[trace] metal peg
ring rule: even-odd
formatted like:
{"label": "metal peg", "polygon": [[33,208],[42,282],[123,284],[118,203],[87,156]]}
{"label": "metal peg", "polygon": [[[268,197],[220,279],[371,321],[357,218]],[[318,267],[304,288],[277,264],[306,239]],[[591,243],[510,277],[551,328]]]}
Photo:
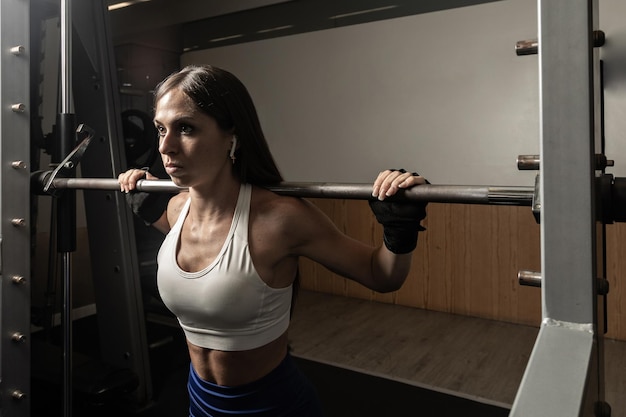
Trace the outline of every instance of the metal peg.
{"label": "metal peg", "polygon": [[22,55],[25,51],[25,47],[21,45],[19,45],[11,48],[10,49],[10,53],[12,53],[14,55]]}
{"label": "metal peg", "polygon": [[[529,40],[524,40],[516,42],[515,51],[518,56],[530,55],[537,54],[539,49],[538,40],[536,39]],[[605,32],[598,30],[595,31],[593,31],[593,47],[600,47],[604,45],[606,40]]]}
{"label": "metal peg", "polygon": [[17,227],[21,227],[25,226],[26,222],[24,218],[15,218],[11,220],[12,225]]}
{"label": "metal peg", "polygon": [[[517,159],[517,164],[518,170],[540,170],[540,155],[519,155]],[[605,155],[601,154],[595,154],[595,170],[602,170],[608,167],[614,166],[614,160],[607,159]]]}
{"label": "metal peg", "polygon": [[[536,287],[540,288],[542,285],[542,276],[540,272],[527,270],[520,270],[518,273],[518,281],[520,285]],[[601,278],[595,278],[596,290],[597,295],[604,295],[608,294],[610,286],[608,280]]]}
{"label": "metal peg", "polygon": [[541,287],[541,273],[536,271],[526,270],[520,270],[518,273],[518,281],[520,285],[536,287]]}
{"label": "metal peg", "polygon": [[12,283],[18,285],[25,284],[26,282],[26,278],[20,275],[15,275],[11,277],[11,279]]}
{"label": "metal peg", "polygon": [[11,164],[12,168],[17,169],[23,169],[27,168],[27,164],[25,162],[21,160],[16,160],[18,161],[13,161]]}
{"label": "metal peg", "polygon": [[17,103],[12,105],[11,106],[11,110],[14,112],[20,113],[25,111],[26,109],[26,105],[23,103]]}
{"label": "metal peg", "polygon": [[26,336],[23,334],[19,332],[17,332],[13,334],[11,338],[14,342],[19,343],[24,343],[26,340]]}
{"label": "metal peg", "polygon": [[515,47],[515,51],[518,56],[538,54],[538,39],[533,39],[531,40],[524,40],[516,42]]}
{"label": "metal peg", "polygon": [[23,400],[26,395],[25,393],[20,390],[15,390],[11,393],[11,397],[16,400]]}
{"label": "metal peg", "polygon": [[518,170],[538,170],[540,167],[540,155],[519,155],[517,159],[517,164]]}

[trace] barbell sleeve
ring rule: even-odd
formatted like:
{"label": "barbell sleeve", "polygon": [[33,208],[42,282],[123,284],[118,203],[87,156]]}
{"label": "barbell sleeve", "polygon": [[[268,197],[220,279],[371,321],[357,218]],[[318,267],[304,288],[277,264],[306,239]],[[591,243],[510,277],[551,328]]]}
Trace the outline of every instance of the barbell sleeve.
{"label": "barbell sleeve", "polygon": [[[416,201],[423,201],[443,203],[532,206],[534,188],[521,186],[486,186],[442,185],[426,184],[399,191],[398,195],[389,199]],[[356,199],[365,200],[372,199],[372,185],[355,183],[295,182],[282,182],[275,185],[269,185],[264,187],[278,194],[306,198]],[[121,190],[117,179],[91,178],[57,178],[52,181],[53,190],[70,189]],[[150,192],[177,192],[186,190],[167,180],[139,180],[136,185],[137,191]]]}

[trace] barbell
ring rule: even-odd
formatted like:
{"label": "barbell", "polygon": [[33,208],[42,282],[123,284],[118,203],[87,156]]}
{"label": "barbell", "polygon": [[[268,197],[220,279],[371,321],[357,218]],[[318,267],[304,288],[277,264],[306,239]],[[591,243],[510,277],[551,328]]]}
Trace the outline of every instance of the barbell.
{"label": "barbell", "polygon": [[[410,189],[401,190],[388,200],[472,204],[532,206],[535,199],[536,187],[512,186],[489,186],[443,185],[424,184]],[[95,133],[87,126],[82,124],[77,127],[77,135],[86,136],[53,171],[38,171],[31,174],[31,191],[36,194],[58,195],[60,191],[67,189],[100,190],[120,191],[120,184],[116,178],[75,178],[75,170]],[[269,184],[264,187],[278,194],[306,198],[356,199],[365,200],[372,200],[372,184],[312,182],[282,182],[275,184]],[[176,193],[186,189],[176,186],[171,180],[150,180],[144,179],[137,182],[136,190],[140,192],[159,192]]]}
{"label": "barbell", "polygon": [[[425,184],[401,191],[391,199],[407,201],[423,201],[443,203],[532,206],[534,187],[514,186],[491,186],[445,185]],[[279,182],[281,183],[263,186],[276,194],[306,198],[318,198],[372,200],[372,184],[355,183],[297,182]],[[31,185],[34,192],[40,194],[53,193],[65,189],[102,190],[120,191],[120,186],[117,179],[101,178],[50,178],[52,171],[42,171],[33,174]],[[144,180],[137,181],[136,190],[142,192],[164,192],[173,193],[186,190],[177,186],[170,180]],[[44,183],[47,187],[46,193],[43,190]]]}

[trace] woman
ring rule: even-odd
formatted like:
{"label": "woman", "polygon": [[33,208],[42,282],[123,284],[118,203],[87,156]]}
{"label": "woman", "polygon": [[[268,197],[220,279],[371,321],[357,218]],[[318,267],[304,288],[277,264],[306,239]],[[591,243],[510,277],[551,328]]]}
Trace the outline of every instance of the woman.
{"label": "woman", "polygon": [[[160,294],[165,304],[177,317],[186,336],[191,362],[188,386],[191,416],[322,416],[314,390],[293,364],[288,352],[287,331],[300,256],[305,256],[346,277],[377,291],[385,292],[399,289],[407,275],[421,220],[425,215],[424,205],[402,205],[380,202],[400,189],[424,183],[424,178],[399,170],[388,170],[380,173],[373,186],[373,194],[379,201],[372,204],[375,213],[384,226],[385,245],[371,247],[342,234],[324,214],[306,200],[274,194],[261,186],[282,181],[265,139],[252,100],[243,84],[229,72],[210,66],[190,66],[166,78],[155,90],[155,125],[159,133],[159,150],[167,173],[175,184],[189,189],[169,199],[166,210],[156,202],[163,195],[132,192],[138,179],[155,177],[141,170],[130,170],[119,175],[120,188],[129,195],[134,211],[167,235],[159,252],[157,280]],[[391,212],[405,212],[402,217]]]}

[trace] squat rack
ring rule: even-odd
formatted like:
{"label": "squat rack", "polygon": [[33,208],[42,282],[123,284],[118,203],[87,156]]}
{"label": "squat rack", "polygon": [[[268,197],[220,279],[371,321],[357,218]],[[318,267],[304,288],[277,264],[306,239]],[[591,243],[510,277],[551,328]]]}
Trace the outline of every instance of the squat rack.
{"label": "squat rack", "polygon": [[28,416],[30,412],[29,398],[30,390],[30,279],[31,275],[30,260],[30,202],[28,165],[30,148],[30,127],[27,105],[30,93],[30,58],[28,50],[30,38],[29,27],[29,2],[16,0],[0,1],[0,60],[0,90],[2,104],[0,110],[0,248],[1,252],[0,263],[1,280],[0,285],[0,397],[0,415]]}
{"label": "squat rack", "polygon": [[[597,259],[597,241],[602,238],[602,229],[597,227],[596,184],[597,171],[593,156],[600,152],[598,58],[593,48],[591,32],[597,28],[598,0],[539,0],[539,48],[541,103],[541,171],[538,196],[541,206],[541,252],[542,322],[538,338],[511,413],[514,417],[557,416],[610,416],[610,410],[604,402],[602,334],[603,297],[597,295],[596,277],[601,276],[601,261]],[[0,112],[0,179],[1,248],[0,321],[0,415],[30,416],[30,215],[30,173],[28,169],[30,132],[27,101],[32,87],[28,78],[32,58],[29,54],[29,10],[31,3],[27,0],[3,0],[0,4],[0,23],[2,51],[0,66],[2,108]],[[146,348],[138,311],[114,313],[114,317],[132,317],[127,328],[111,349],[115,356],[121,351],[129,353],[125,360],[141,377],[144,397],[150,394],[146,361],[142,353]],[[118,197],[107,194],[106,199],[113,202],[121,217],[101,223],[115,225],[114,248],[131,248],[135,240],[122,232],[129,224],[129,214]],[[133,282],[100,289],[103,293],[114,292],[123,295],[123,303],[136,302],[136,311],[142,307]],[[116,265],[119,275],[136,275],[136,259],[125,259],[105,259],[107,266]],[[120,169],[119,153],[105,135],[99,143],[107,147],[109,169],[113,174]],[[114,76],[105,73],[105,104],[116,100],[111,98]],[[95,129],[113,135],[119,132],[119,124],[108,114],[107,127]],[[87,196],[87,205],[102,204],[97,197]],[[523,205],[528,205],[528,189],[524,189]],[[84,168],[100,163],[93,160],[84,162]],[[295,187],[295,194],[304,196],[304,189]],[[346,199],[345,190],[333,197]],[[97,24],[102,26],[107,19],[100,19]],[[100,9],[97,13],[105,13],[103,2]],[[104,54],[98,58],[105,61],[109,58]],[[102,69],[111,65],[101,61]]]}
{"label": "squat rack", "polygon": [[555,417],[578,416],[610,416],[610,409],[604,398],[603,327],[603,296],[598,295],[597,277],[603,277],[602,259],[598,259],[598,248],[603,236],[603,229],[597,225],[596,177],[601,174],[597,172],[593,156],[603,151],[601,140],[600,64],[597,50],[593,49],[593,32],[598,29],[598,0],[538,0],[539,40],[540,124],[541,156],[540,198],[541,204],[541,247],[542,321],[539,333],[511,412],[511,417],[551,416]]}

